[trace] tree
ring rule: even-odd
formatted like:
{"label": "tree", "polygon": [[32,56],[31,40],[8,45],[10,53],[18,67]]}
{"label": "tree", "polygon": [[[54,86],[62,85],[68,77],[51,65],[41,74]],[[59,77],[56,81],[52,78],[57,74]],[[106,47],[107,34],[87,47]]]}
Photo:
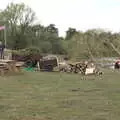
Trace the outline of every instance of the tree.
{"label": "tree", "polygon": [[26,34],[25,35],[26,31],[26,30],[29,26],[30,25],[32,24],[35,18],[35,14],[32,10],[32,9],[26,6],[22,3],[23,4],[14,4],[12,3],[8,5],[7,8],[0,13],[0,20],[5,21],[6,21],[6,27],[7,25],[9,39],[8,44],[9,47],[17,49],[18,48],[25,48],[27,43],[25,40]]}
{"label": "tree", "polygon": [[114,34],[108,31],[106,31],[99,29],[92,29],[94,30],[89,30],[85,32],[78,32],[72,36],[69,40],[70,41],[65,40],[65,42],[64,42],[66,46],[67,52],[70,57],[74,59],[81,59],[88,58],[95,61],[95,58],[98,57],[108,57],[119,56],[120,54],[120,34],[118,33],[114,33]]}
{"label": "tree", "polygon": [[68,40],[72,38],[77,32],[75,28],[69,28],[66,32],[66,38],[64,39]]}

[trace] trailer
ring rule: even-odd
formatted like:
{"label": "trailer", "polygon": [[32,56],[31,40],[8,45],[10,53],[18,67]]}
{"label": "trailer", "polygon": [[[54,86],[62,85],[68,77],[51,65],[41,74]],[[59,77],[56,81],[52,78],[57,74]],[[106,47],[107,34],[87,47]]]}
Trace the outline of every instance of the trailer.
{"label": "trailer", "polygon": [[42,71],[53,71],[55,67],[59,66],[58,65],[58,58],[55,56],[47,56],[43,57],[41,60],[40,58],[39,64],[41,72]]}

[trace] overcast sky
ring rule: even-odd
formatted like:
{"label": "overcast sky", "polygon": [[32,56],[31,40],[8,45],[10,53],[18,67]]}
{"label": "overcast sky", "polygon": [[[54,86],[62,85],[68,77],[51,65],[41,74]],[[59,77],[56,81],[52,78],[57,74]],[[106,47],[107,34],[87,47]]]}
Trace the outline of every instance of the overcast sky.
{"label": "overcast sky", "polygon": [[41,24],[46,25],[53,23],[54,24],[58,27],[60,31],[60,35],[65,35],[65,31],[69,28],[67,27],[73,27],[77,29],[78,30],[84,31],[89,29],[98,28],[102,28],[115,32],[120,32],[120,0],[1,0],[0,9],[4,9],[7,5],[9,3],[12,1],[13,2],[23,2],[30,7],[36,12],[36,15]]}

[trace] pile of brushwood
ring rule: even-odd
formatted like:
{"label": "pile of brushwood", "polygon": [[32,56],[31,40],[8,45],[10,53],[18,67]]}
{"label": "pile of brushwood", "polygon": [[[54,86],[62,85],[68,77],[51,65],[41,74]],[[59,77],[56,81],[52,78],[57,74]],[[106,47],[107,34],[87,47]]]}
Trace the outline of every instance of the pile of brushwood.
{"label": "pile of brushwood", "polygon": [[35,67],[37,63],[42,57],[40,54],[40,53],[39,49],[32,47],[30,48],[28,48],[20,50],[13,50],[12,53],[12,59],[17,61],[21,61],[25,63],[24,65],[26,66]]}
{"label": "pile of brushwood", "polygon": [[56,57],[48,56],[43,57],[40,52],[39,49],[35,48],[26,48],[28,49],[24,49],[15,51],[12,52],[12,59],[17,61],[21,61],[24,62],[24,67],[26,67],[37,68],[38,70],[45,71],[53,71],[55,66],[56,68],[58,64],[57,62],[57,58]]}

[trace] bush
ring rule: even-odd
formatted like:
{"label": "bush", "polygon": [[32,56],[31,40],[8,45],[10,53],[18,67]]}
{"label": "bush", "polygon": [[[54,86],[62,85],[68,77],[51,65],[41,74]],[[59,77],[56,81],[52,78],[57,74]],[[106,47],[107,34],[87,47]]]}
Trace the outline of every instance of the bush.
{"label": "bush", "polygon": [[41,53],[39,48],[35,47],[29,47],[29,48],[18,50],[14,50],[13,49],[12,54],[22,56],[33,55],[37,55]]}
{"label": "bush", "polygon": [[37,55],[41,53],[40,49],[36,47],[30,47],[25,49],[26,54],[31,55]]}

